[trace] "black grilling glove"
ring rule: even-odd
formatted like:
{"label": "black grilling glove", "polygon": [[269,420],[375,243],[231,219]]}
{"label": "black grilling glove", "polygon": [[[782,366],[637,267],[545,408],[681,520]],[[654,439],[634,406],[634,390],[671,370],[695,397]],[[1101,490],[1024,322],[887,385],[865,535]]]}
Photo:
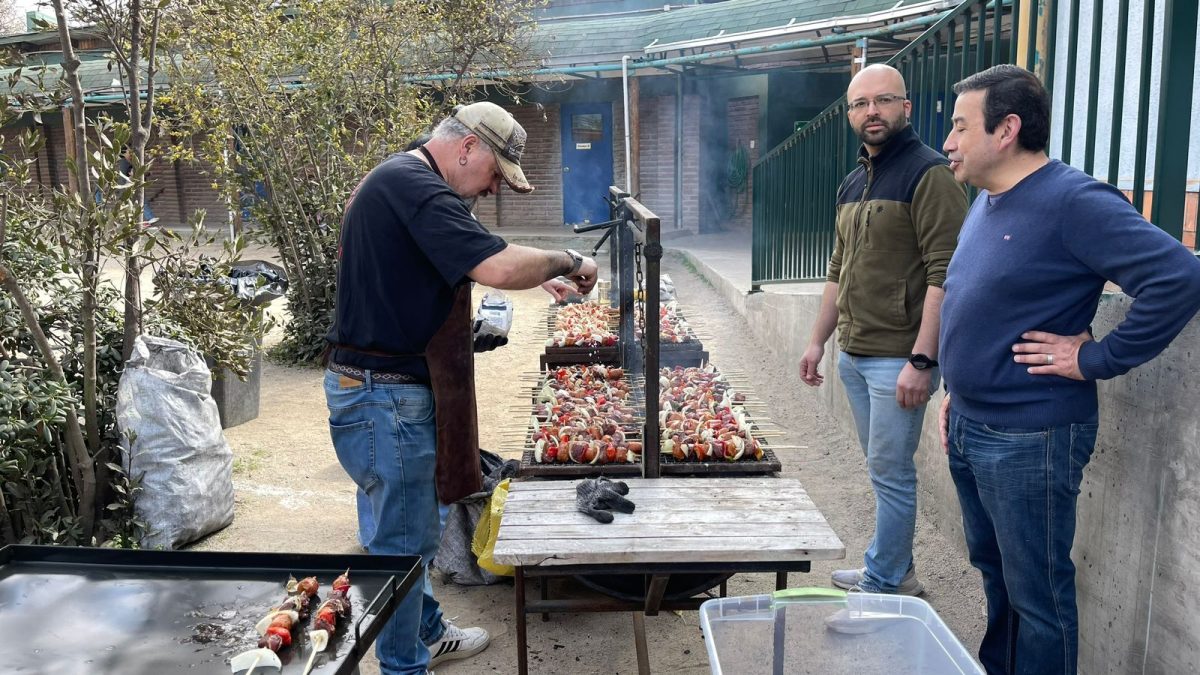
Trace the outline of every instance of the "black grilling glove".
{"label": "black grilling glove", "polygon": [[615,482],[603,477],[581,481],[577,486],[577,510],[593,518],[601,523],[611,523],[614,518],[610,510],[628,514],[634,512],[635,504],[624,496],[629,492],[628,486],[623,482]]}
{"label": "black grilling glove", "polygon": [[478,353],[491,351],[508,343],[508,338],[505,336],[500,336],[490,333],[479,333],[483,322],[480,320],[475,320],[473,327],[473,352]]}

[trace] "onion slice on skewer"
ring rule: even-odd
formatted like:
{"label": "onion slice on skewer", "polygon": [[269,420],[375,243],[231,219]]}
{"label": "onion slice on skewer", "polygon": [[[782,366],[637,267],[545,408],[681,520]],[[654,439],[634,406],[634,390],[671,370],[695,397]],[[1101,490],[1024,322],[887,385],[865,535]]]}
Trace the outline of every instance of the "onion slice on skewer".
{"label": "onion slice on skewer", "polygon": [[244,671],[249,675],[260,665],[278,669],[282,669],[282,663],[275,652],[266,648],[259,648],[243,652],[232,658],[230,663],[233,674]]}
{"label": "onion slice on skewer", "polygon": [[328,645],[330,635],[328,631],[324,630],[314,630],[309,632],[309,636],[311,651],[310,656],[301,675],[308,675],[312,670],[317,654],[325,649]]}

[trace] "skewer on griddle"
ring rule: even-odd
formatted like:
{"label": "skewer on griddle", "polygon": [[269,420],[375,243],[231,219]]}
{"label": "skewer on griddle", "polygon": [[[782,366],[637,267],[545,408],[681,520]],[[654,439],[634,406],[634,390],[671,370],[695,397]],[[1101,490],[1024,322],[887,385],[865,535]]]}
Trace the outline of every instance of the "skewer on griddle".
{"label": "skewer on griddle", "polygon": [[244,670],[246,675],[252,675],[259,665],[278,669],[282,669],[282,663],[275,651],[265,648],[258,648],[245,651],[233,657],[230,662],[232,672],[237,673]]}

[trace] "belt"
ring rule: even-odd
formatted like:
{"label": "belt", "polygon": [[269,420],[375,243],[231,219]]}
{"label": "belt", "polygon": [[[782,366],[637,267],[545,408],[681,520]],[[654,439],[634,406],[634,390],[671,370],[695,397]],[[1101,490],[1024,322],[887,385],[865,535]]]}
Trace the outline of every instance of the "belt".
{"label": "belt", "polygon": [[[406,373],[370,371],[371,382],[387,384],[428,384],[428,382],[419,377]],[[326,367],[331,371],[361,382],[365,382],[367,378],[367,371],[356,367],[330,362]]]}

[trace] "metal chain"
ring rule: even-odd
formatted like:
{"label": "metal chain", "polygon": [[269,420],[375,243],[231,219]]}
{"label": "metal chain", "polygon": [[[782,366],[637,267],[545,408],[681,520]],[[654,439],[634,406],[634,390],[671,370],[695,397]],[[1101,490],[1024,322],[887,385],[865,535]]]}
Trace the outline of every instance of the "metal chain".
{"label": "metal chain", "polygon": [[[642,366],[643,372],[646,363],[647,343],[647,332],[646,299],[642,264],[643,254],[643,244],[635,241],[635,277],[636,285],[635,302],[640,302],[642,310],[639,315],[638,321],[641,337]],[[650,377],[651,373],[645,373],[645,377]]]}

